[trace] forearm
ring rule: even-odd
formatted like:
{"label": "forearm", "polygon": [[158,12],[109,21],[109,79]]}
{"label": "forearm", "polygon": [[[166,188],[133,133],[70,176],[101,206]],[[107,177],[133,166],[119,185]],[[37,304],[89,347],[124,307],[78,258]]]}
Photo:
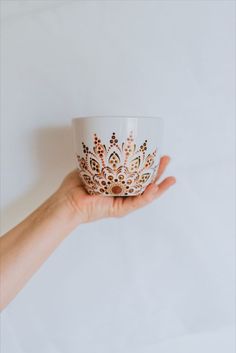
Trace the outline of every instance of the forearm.
{"label": "forearm", "polygon": [[64,198],[55,193],[43,204],[35,211],[31,214],[22,222],[0,238],[1,272],[1,298],[0,307],[3,308],[14,298],[17,293],[25,284],[57,247],[75,227],[79,225],[78,217],[75,217],[73,209],[69,205]]}

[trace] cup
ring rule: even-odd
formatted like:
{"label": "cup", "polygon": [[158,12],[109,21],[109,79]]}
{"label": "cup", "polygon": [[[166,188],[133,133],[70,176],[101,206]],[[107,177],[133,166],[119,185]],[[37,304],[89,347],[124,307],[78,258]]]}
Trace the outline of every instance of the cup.
{"label": "cup", "polygon": [[160,151],[163,127],[163,122],[161,118],[155,117],[137,117],[115,116],[107,116],[105,117],[86,117],[74,118],[72,121],[73,137],[79,175],[84,186],[88,193],[92,195],[117,196],[133,196],[142,194],[147,186],[154,181],[158,170],[160,158]]}

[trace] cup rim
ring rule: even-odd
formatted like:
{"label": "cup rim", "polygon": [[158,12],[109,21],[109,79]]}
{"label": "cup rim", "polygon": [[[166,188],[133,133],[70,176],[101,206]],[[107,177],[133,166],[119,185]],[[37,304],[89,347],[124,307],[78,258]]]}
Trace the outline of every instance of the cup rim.
{"label": "cup rim", "polygon": [[163,122],[163,118],[159,116],[140,116],[118,115],[97,115],[93,116],[88,116],[76,117],[72,118],[72,122],[80,121],[82,120],[95,119],[99,119],[106,118],[104,119],[111,118],[116,118],[121,119],[121,120],[126,118],[133,119],[143,119],[154,120],[158,120],[162,122]]}

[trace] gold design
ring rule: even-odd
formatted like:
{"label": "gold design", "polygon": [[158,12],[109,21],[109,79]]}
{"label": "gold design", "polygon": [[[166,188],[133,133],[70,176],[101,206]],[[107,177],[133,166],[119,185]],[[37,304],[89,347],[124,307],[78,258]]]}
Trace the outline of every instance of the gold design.
{"label": "gold design", "polygon": [[154,179],[157,171],[158,165],[154,165],[155,159],[157,152],[156,150],[146,157],[147,145],[147,140],[137,149],[134,141],[133,132],[131,131],[125,142],[119,145],[115,132],[113,132],[108,146],[102,143],[96,134],[94,134],[94,146],[92,151],[82,142],[84,157],[77,156],[79,164],[79,174],[89,194],[101,194],[115,196],[121,196],[136,195],[142,193],[147,185]]}

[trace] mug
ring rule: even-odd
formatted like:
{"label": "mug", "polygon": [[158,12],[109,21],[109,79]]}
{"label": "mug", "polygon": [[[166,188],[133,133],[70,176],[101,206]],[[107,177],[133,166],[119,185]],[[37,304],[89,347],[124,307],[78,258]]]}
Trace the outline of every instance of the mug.
{"label": "mug", "polygon": [[104,117],[88,117],[74,118],[72,122],[74,146],[75,150],[79,175],[83,185],[90,195],[119,196],[133,196],[142,194],[147,186],[154,181],[157,174],[160,158],[160,151],[163,127],[163,122],[161,118],[155,117],[137,117],[115,116],[106,116]]}

